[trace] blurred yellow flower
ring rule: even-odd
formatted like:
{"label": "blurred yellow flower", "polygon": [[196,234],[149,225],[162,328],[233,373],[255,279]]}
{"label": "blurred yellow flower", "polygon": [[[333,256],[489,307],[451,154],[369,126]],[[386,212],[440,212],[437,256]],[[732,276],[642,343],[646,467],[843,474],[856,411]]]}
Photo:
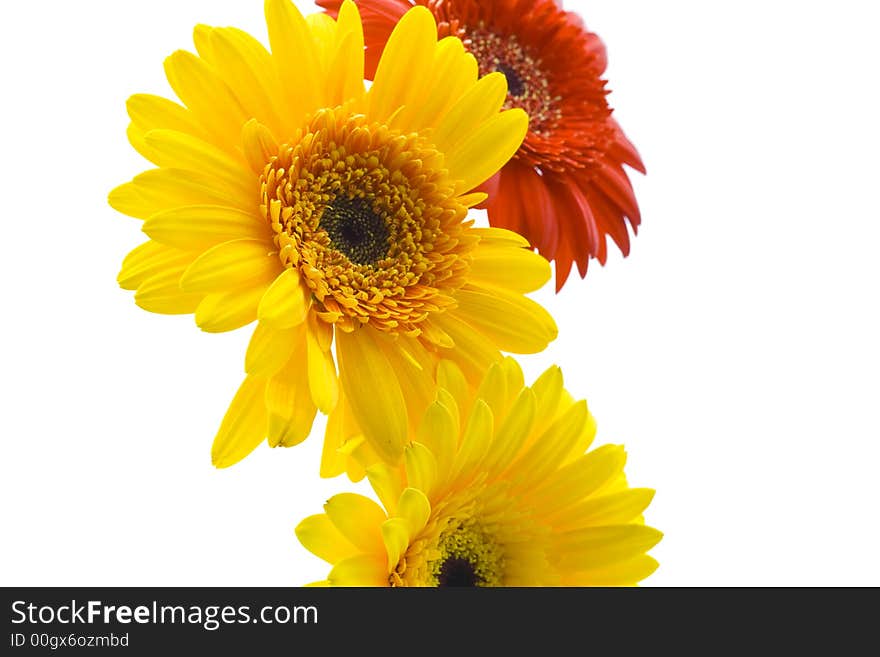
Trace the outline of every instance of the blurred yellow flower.
{"label": "blurred yellow flower", "polygon": [[334,496],[325,504],[325,513],[305,518],[295,530],[304,547],[333,565],[326,581],[315,584],[337,586],[541,586],[634,585],[652,573],[658,564],[647,552],[663,537],[659,531],[645,525],[641,514],[653,499],[653,490],[629,487],[623,472],[626,456],[622,446],[606,445],[587,452],[595,436],[595,423],[584,401],[574,401],[564,388],[561,371],[552,366],[529,387],[525,387],[521,370],[513,358],[491,366],[476,392],[470,389],[460,369],[446,360],[439,365],[437,398],[428,408],[400,466],[377,464],[367,467],[367,476],[382,506],[366,497],[348,492]]}

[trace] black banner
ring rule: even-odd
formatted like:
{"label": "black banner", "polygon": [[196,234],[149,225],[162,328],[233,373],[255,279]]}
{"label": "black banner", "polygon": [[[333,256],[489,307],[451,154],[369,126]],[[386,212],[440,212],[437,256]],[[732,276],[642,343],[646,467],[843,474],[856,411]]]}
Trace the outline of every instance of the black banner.
{"label": "black banner", "polygon": [[365,655],[385,650],[400,654],[433,653],[439,645],[465,656],[473,644],[521,649],[524,645],[577,646],[576,654],[618,644],[626,652],[639,643],[699,648],[713,654],[720,645],[750,647],[760,652],[774,645],[788,648],[805,640],[811,642],[830,632],[837,650],[869,632],[877,606],[856,604],[852,591],[823,589],[409,589],[220,588],[1,588],[5,634],[1,642],[3,655],[97,651],[135,655],[217,650],[224,654],[292,654],[307,646],[333,656],[344,647]]}

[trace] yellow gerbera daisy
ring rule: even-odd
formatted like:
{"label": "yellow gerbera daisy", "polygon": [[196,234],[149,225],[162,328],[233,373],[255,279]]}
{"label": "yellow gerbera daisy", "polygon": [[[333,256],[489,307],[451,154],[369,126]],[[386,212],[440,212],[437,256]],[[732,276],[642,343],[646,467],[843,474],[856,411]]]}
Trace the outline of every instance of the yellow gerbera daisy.
{"label": "yellow gerbera daisy", "polygon": [[[439,357],[454,359],[471,378],[502,357],[498,350],[532,354],[556,337],[556,324],[543,308],[522,295],[538,288],[551,276],[548,263],[530,252],[524,238],[503,230],[475,227],[466,219],[468,208],[486,198],[471,191],[496,172],[518,148],[527,130],[528,116],[520,110],[499,112],[506,97],[506,78],[500,72],[479,79],[476,61],[455,37],[438,40],[433,15],[425,7],[410,10],[395,29],[369,91],[364,84],[362,23],[354,4],[346,1],[336,22],[321,13],[304,18],[289,0],[266,0],[265,7],[271,54],[255,38],[235,29],[197,26],[194,38],[198,56],[181,50],[165,60],[167,78],[183,106],[160,97],[136,94],[128,102],[131,144],[156,166],[110,193],[110,205],[144,221],[143,230],[151,239],[129,254],[118,277],[123,288],[136,290],[135,303],[153,313],[195,313],[196,324],[207,332],[228,331],[258,320],[245,359],[246,375],[213,442],[212,456],[217,467],[240,461],[267,437],[271,446],[301,443],[309,434],[317,409],[330,414],[322,475],[340,474],[349,464],[381,459],[393,463],[401,457],[411,424],[433,399],[433,370]],[[363,476],[359,465],[349,465],[349,475]]]}
{"label": "yellow gerbera daisy", "polygon": [[327,580],[317,584],[337,586],[538,586],[633,585],[653,573],[658,563],[645,553],[661,539],[662,533],[644,525],[641,515],[653,497],[653,490],[628,487],[623,471],[626,456],[622,446],[608,445],[586,452],[595,436],[595,423],[584,401],[574,401],[564,388],[560,369],[550,368],[530,387],[524,387],[522,371],[514,360],[493,364],[476,392],[471,392],[461,371],[447,360],[439,365],[437,398],[428,408],[400,467],[378,463],[367,468],[367,477],[384,508],[365,496],[349,493],[334,496],[325,504],[325,513],[306,518],[295,530],[304,547],[333,565]]}

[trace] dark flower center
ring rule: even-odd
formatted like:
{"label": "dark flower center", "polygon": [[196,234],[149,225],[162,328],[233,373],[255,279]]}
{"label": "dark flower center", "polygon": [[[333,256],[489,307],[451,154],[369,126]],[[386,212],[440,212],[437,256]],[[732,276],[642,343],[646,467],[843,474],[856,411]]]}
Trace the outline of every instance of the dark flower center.
{"label": "dark flower center", "polygon": [[480,585],[483,581],[478,576],[473,565],[466,559],[458,557],[449,557],[442,563],[437,579],[438,587],[474,587]]}
{"label": "dark flower center", "polygon": [[370,203],[362,198],[352,198],[336,197],[324,209],[318,224],[327,232],[332,247],[344,255],[353,263],[359,265],[373,265],[388,255],[390,232],[383,217],[376,213]]}
{"label": "dark flower center", "polygon": [[477,59],[480,77],[493,72],[501,72],[507,80],[508,94],[504,105],[504,109],[521,108],[530,116],[529,132],[547,135],[555,126],[561,118],[557,97],[552,94],[549,81],[539,56],[530,48],[520,43],[515,35],[498,34],[481,24],[466,29],[467,37],[464,45]]}
{"label": "dark flower center", "polygon": [[524,82],[513,68],[503,63],[498,63],[495,67],[496,71],[503,73],[507,80],[509,95],[516,97],[522,96],[526,91]]}

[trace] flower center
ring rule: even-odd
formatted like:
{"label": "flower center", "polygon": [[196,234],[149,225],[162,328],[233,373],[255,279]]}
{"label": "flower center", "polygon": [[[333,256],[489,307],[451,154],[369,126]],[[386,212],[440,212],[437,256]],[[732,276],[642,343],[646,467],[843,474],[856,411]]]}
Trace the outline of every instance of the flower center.
{"label": "flower center", "polygon": [[504,562],[502,550],[493,537],[472,517],[464,521],[451,523],[440,536],[438,547],[440,556],[432,565],[433,582],[438,586],[500,586],[503,582],[503,570]]}
{"label": "flower center", "polygon": [[474,567],[468,560],[456,557],[450,557],[445,560],[441,566],[437,579],[439,587],[476,587],[480,581]]}
{"label": "flower center", "polygon": [[503,73],[506,77],[508,88],[508,96],[518,97],[523,96],[525,92],[525,84],[517,74],[515,70],[503,63],[498,63],[496,66],[496,71]]}
{"label": "flower center", "polygon": [[262,211],[271,228],[282,264],[299,272],[301,282],[309,288],[318,318],[348,332],[366,324],[388,333],[401,333],[413,337],[422,335],[421,323],[433,312],[442,312],[455,303],[452,293],[466,282],[470,264],[470,252],[477,240],[467,235],[466,207],[458,201],[454,181],[449,179],[443,154],[417,133],[402,134],[343,107],[320,110],[267,165],[261,177]]}
{"label": "flower center", "polygon": [[465,45],[478,61],[480,76],[496,71],[505,74],[508,85],[508,94],[504,105],[505,109],[520,108],[526,111],[530,118],[530,132],[546,133],[554,127],[561,117],[559,106],[559,98],[552,95],[547,77],[541,65],[541,61],[520,44],[515,35],[502,36],[489,30],[481,23],[479,27],[465,30],[468,36]]}
{"label": "flower center", "polygon": [[385,218],[376,213],[365,199],[355,198],[337,197],[324,208],[319,224],[327,232],[331,246],[342,253],[353,263],[360,265],[375,265],[388,254],[390,232],[385,222]]}

